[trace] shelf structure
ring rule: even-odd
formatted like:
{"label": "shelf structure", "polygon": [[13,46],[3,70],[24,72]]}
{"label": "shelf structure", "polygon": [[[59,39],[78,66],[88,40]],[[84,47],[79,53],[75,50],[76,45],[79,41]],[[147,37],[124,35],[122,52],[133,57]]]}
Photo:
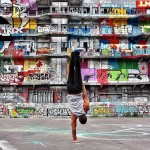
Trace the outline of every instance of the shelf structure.
{"label": "shelf structure", "polygon": [[0,56],[1,59],[12,58],[24,58],[29,59],[34,58],[32,59],[37,58],[43,58],[47,57],[54,58],[66,58],[69,56],[66,54],[49,54],[35,55],[19,55],[15,54],[17,55],[9,55],[5,56],[7,55]]}
{"label": "shelf structure", "polygon": [[104,37],[112,37],[112,36],[116,38],[128,38],[141,37],[139,36],[144,37],[149,37],[150,35],[150,33],[142,33],[135,35],[119,34],[100,34],[102,33],[97,34],[93,34],[89,32],[87,33],[72,33],[65,31],[66,32],[62,31],[59,31],[61,32],[57,31],[53,32],[49,31],[48,33],[43,32],[42,34],[36,32],[33,34],[11,34],[5,35],[7,34],[3,35],[2,33],[1,37],[5,37],[10,36],[15,38],[16,37],[50,37],[54,35],[56,36],[54,37],[57,37],[62,36],[60,37],[67,36],[83,37],[95,37],[99,38]]}
{"label": "shelf structure", "polygon": [[13,2],[10,1],[9,6],[0,3],[1,12],[0,13],[0,104],[17,103],[40,104],[42,108],[44,104],[59,104],[67,103],[66,96],[67,95],[66,86],[67,81],[66,74],[67,67],[69,67],[69,62],[72,49],[80,47],[84,50],[80,52],[81,62],[81,72],[83,83],[85,84],[91,105],[90,116],[97,108],[98,115],[121,116],[127,113],[133,114],[134,112],[141,113],[138,106],[142,106],[144,112],[150,116],[149,104],[150,100],[150,8],[149,4],[146,0],[118,1],[112,0],[106,2],[99,0],[84,0],[80,3],[73,4],[73,1],[53,1],[49,0],[41,1],[19,1]]}
{"label": "shelf structure", "polygon": [[[47,16],[64,17],[74,17],[87,19],[91,19],[108,18],[135,18],[143,16],[148,16],[149,18],[149,12],[143,12],[135,14],[131,14],[127,12],[123,12],[112,14],[114,13],[107,13],[109,14],[105,13],[106,14],[99,12],[101,13],[94,13],[96,12],[91,13],[85,12],[86,13],[81,12],[83,13],[77,13],[76,11],[74,12],[70,12],[72,11],[68,9],[73,9],[73,7],[72,6],[68,6],[66,7],[67,11],[60,11],[52,12],[52,10],[51,10],[53,6],[51,7],[48,6],[47,10],[49,11],[46,12],[42,11],[42,9],[45,7],[39,7],[39,10],[34,13],[34,15],[27,13],[22,14],[20,17],[21,18],[36,18],[38,19],[43,18]],[[1,16],[5,18],[10,18],[12,16],[14,17],[12,18],[16,18],[16,16],[13,16],[13,15],[10,11],[10,13],[6,12],[8,13],[3,12],[5,13],[1,13]],[[89,6],[85,8],[90,9],[93,8],[91,7],[93,6]],[[81,10],[82,12],[84,8],[83,7],[79,7],[78,9],[83,9]],[[99,9],[99,7],[95,7],[95,9]],[[74,9],[77,8],[78,7],[74,7]],[[88,10],[91,12],[92,12],[92,10]],[[60,8],[58,9],[61,9],[61,5]],[[104,9],[106,8],[101,8]],[[41,12],[40,11],[41,8]]]}
{"label": "shelf structure", "polygon": [[[133,61],[138,59],[140,61],[144,60],[148,60],[149,63],[150,61],[150,57],[149,55],[130,56],[116,57],[118,56],[101,56],[96,53],[94,54],[93,52],[93,56],[82,55],[80,56],[81,60],[88,59],[125,59]],[[36,58],[47,58],[45,57],[52,58],[69,58],[71,57],[67,55],[67,53],[65,54],[50,54],[34,55],[16,55],[18,54],[14,55],[2,55],[1,54],[0,59],[5,59],[14,58],[16,59],[19,58],[17,59],[22,58],[31,59],[31,58],[35,59]]]}

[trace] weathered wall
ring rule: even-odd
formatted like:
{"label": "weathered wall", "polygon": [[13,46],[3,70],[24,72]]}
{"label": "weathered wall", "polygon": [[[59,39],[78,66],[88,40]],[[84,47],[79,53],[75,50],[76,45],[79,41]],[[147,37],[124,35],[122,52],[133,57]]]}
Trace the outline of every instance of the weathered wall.
{"label": "weathered wall", "polygon": [[[145,97],[137,97],[132,101],[121,101],[121,99],[113,99],[109,97],[105,97],[100,101],[102,102],[90,102],[90,109],[87,114],[92,117],[104,116],[117,117],[115,116],[130,117],[149,117],[150,115],[150,102],[146,100],[148,99]],[[54,117],[59,116],[63,117],[70,116],[70,113],[68,103],[44,104],[27,103],[23,103],[17,104],[10,103],[8,104],[1,104],[0,107],[0,117],[17,117],[21,118],[36,117]]]}

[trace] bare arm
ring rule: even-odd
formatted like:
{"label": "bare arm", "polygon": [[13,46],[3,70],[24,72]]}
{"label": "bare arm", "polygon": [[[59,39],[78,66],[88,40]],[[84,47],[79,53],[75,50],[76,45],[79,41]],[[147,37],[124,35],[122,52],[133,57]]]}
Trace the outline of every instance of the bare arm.
{"label": "bare arm", "polygon": [[83,86],[83,98],[88,98],[86,89],[84,83]]}
{"label": "bare arm", "polygon": [[86,114],[89,109],[89,101],[87,93],[85,86],[84,84],[83,87],[83,98],[84,102],[83,106],[84,108],[84,112],[85,110]]}
{"label": "bare arm", "polygon": [[69,72],[69,64],[67,62],[66,71],[66,77],[68,80]]}
{"label": "bare arm", "polygon": [[77,141],[76,132],[77,120],[76,116],[72,113],[71,112],[71,116],[72,130],[72,137],[74,142]]}

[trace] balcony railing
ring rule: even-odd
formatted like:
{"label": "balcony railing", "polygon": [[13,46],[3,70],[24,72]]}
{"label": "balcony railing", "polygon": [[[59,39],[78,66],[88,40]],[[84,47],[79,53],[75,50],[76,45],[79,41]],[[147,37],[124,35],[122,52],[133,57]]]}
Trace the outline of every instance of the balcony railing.
{"label": "balcony railing", "polygon": [[[141,16],[142,15],[149,15],[150,13],[149,9],[141,9],[137,8],[123,7],[118,8],[102,7],[94,7],[96,6],[90,7],[74,7],[70,6],[66,7],[62,6],[58,7],[51,6],[47,6],[46,9],[40,8],[36,11],[34,13],[26,10],[26,11],[21,13],[19,17],[34,17],[34,18],[43,16],[48,15],[66,15],[82,17],[103,17],[101,18],[110,17],[117,17],[115,18],[123,17],[121,18],[128,17],[136,17],[137,15]],[[8,11],[4,9],[0,12],[0,16],[7,17],[12,17],[13,15],[14,14],[10,11]]]}
{"label": "balcony railing", "polygon": [[68,36],[66,35],[83,36],[113,36],[117,37],[118,36],[129,37],[133,37],[143,35],[149,35],[150,33],[149,27],[144,25],[140,26],[135,26],[129,25],[117,27],[109,26],[105,26],[97,27],[96,29],[92,28],[76,27],[77,28],[71,27],[65,27],[65,29],[61,27],[59,28],[55,26],[51,25],[46,25],[44,26],[37,26],[37,28],[35,30],[29,29],[25,31],[24,32],[23,28],[8,28],[4,26],[2,27],[0,27],[0,35],[3,36],[40,36],[53,35],[57,36],[61,35]]}

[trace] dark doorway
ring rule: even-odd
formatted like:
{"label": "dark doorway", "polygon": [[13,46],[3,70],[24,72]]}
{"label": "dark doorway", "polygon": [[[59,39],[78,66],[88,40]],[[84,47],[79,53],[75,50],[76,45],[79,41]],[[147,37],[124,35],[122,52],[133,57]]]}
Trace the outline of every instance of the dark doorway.
{"label": "dark doorway", "polygon": [[83,46],[86,50],[87,52],[88,47],[88,43],[86,41],[85,43],[84,41]]}

